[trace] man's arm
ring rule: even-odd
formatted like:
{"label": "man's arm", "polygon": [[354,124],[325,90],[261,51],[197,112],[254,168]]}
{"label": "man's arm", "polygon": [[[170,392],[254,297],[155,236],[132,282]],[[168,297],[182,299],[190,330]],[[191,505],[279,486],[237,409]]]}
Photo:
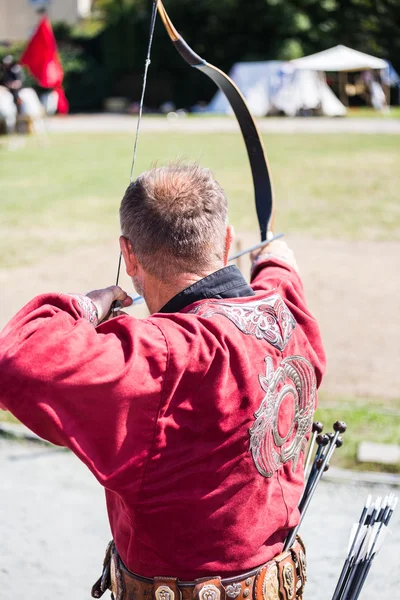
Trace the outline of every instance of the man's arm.
{"label": "man's arm", "polygon": [[251,269],[251,282],[252,286],[255,291],[269,291],[281,287],[284,282],[289,282],[297,288],[303,295],[303,288],[296,260],[293,252],[288,246],[285,241],[279,239],[272,242],[266,246],[251,253],[252,266]]}
{"label": "man's arm", "polygon": [[[94,473],[100,481],[105,482],[110,465],[123,460],[127,449],[127,426],[132,437],[152,435],[165,372],[167,351],[164,337],[156,326],[148,320],[139,320],[124,315],[105,322],[96,327],[98,318],[107,313],[112,301],[118,299],[124,303],[124,297],[112,290],[94,292],[95,303],[89,296],[52,294],[39,296],[22,308],[0,334],[0,403],[37,434],[53,443],[69,447]],[[109,297],[105,305],[99,296]]]}
{"label": "man's arm", "polygon": [[253,253],[251,257],[253,261],[251,283],[253,289],[257,292],[264,292],[277,293],[282,297],[293,316],[298,326],[303,331],[304,341],[309,350],[312,362],[316,369],[317,382],[319,386],[325,367],[325,355],[318,323],[307,307],[302,281],[300,277],[298,267],[293,253],[283,240],[276,240],[267,246]]}

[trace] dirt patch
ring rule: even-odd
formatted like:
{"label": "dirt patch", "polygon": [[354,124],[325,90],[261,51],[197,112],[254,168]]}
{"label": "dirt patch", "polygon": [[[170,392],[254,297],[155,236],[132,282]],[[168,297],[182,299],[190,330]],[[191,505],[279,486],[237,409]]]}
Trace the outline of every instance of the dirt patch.
{"label": "dirt patch", "polygon": [[[323,385],[323,391],[331,396],[372,397],[386,399],[400,399],[400,393],[397,387],[400,329],[400,278],[398,266],[400,242],[354,242],[315,240],[288,236],[288,241],[296,254],[303,278],[309,304],[320,323],[328,359],[328,369]],[[36,265],[8,270],[0,270],[0,326],[4,325],[20,307],[36,295],[45,292],[86,292],[92,289],[104,287],[114,283],[118,256],[118,246],[115,240],[108,240],[94,247],[75,250],[61,256],[50,257]],[[240,236],[244,247],[257,241],[251,235]],[[147,313],[145,307],[139,306],[131,314],[141,317]],[[249,266],[248,257],[241,260],[242,271],[247,275]],[[120,284],[130,290],[130,281],[123,275]]]}

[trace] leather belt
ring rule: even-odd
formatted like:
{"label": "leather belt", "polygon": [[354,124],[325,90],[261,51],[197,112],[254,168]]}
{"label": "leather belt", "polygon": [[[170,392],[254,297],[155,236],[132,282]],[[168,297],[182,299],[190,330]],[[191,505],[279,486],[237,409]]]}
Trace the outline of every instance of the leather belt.
{"label": "leather belt", "polygon": [[172,577],[156,577],[152,579],[140,576],[132,572],[123,564],[113,542],[109,543],[104,561],[102,575],[92,588],[92,596],[99,599],[106,590],[111,589],[114,600],[301,600],[306,579],[306,561],[304,544],[298,536],[292,547],[261,566],[237,576],[229,578],[222,578],[218,576],[204,577],[191,582],[185,582]]}

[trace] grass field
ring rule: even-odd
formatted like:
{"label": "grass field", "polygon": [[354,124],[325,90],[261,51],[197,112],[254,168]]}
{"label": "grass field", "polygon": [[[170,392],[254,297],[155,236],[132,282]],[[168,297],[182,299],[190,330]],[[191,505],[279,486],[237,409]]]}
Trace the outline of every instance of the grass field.
{"label": "grass field", "polygon": [[400,118],[400,106],[391,106],[389,113],[383,113],[377,111],[371,107],[351,107],[348,111],[346,117],[359,118],[375,118],[379,119],[384,118]]}
{"label": "grass field", "polygon": [[335,466],[343,468],[355,468],[368,471],[375,470],[396,473],[400,473],[400,465],[384,465],[369,463],[357,463],[357,448],[360,442],[365,441],[386,444],[395,444],[400,445],[400,400],[392,403],[392,407],[388,408],[385,404],[376,399],[367,402],[352,398],[339,398],[331,399],[321,392],[320,397],[320,406],[317,410],[315,418],[324,424],[324,432],[332,431],[332,426],[335,421],[342,420],[347,424],[347,430],[343,437],[344,444],[335,454],[331,462]]}
{"label": "grass field", "polygon": [[[356,107],[351,107],[347,109],[347,113],[344,118],[351,118],[386,119],[396,119],[400,117],[400,106],[390,106],[390,110],[387,112],[381,112],[376,110],[370,106],[360,106]],[[194,119],[203,118],[208,119],[217,118],[221,118],[221,114],[215,114],[205,112],[207,113],[190,113],[186,116]],[[265,117],[265,119],[271,119],[270,115],[269,117]],[[277,117],[284,119],[287,117]]]}
{"label": "grass field", "polygon": [[[118,231],[117,213],[120,200],[128,182],[132,152],[132,137],[127,135],[102,134],[82,135],[69,134],[65,136],[52,135],[47,146],[39,146],[35,138],[28,139],[25,146],[14,151],[7,151],[5,138],[0,144],[1,215],[0,228],[0,266],[8,267],[36,262],[44,254],[62,252],[68,243],[92,243],[104,236],[115,236]],[[400,188],[399,141],[397,136],[339,135],[269,135],[264,137],[276,193],[276,228],[317,237],[351,239],[400,239],[400,206],[397,193]],[[181,157],[197,160],[213,169],[217,178],[226,189],[230,200],[230,219],[239,231],[255,230],[256,223],[250,170],[241,137],[229,134],[208,135],[160,134],[144,134],[140,137],[136,174],[148,168],[156,161],[160,163]]]}

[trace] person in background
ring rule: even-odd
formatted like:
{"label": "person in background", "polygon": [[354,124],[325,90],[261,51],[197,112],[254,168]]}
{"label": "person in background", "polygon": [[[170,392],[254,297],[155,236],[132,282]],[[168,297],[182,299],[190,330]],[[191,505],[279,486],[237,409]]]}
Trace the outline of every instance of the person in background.
{"label": "person in background", "polygon": [[19,97],[19,92],[24,84],[25,76],[23,69],[14,59],[13,55],[7,55],[2,60],[0,72],[0,85],[5,86],[12,94],[19,114],[21,111],[21,103]]}

